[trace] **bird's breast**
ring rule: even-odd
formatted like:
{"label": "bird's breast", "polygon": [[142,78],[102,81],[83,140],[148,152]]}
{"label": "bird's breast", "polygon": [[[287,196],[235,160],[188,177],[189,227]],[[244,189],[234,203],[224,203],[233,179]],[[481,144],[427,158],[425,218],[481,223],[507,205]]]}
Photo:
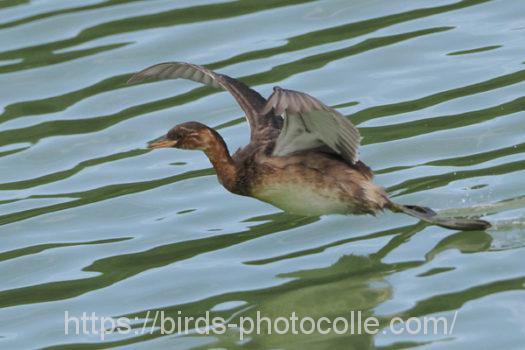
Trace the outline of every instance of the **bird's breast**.
{"label": "bird's breast", "polygon": [[302,181],[275,181],[272,183],[266,183],[254,190],[253,196],[260,200],[271,204],[283,210],[293,214],[311,216],[317,216],[327,214],[346,214],[353,211],[353,203],[346,198],[339,188],[329,188]]}

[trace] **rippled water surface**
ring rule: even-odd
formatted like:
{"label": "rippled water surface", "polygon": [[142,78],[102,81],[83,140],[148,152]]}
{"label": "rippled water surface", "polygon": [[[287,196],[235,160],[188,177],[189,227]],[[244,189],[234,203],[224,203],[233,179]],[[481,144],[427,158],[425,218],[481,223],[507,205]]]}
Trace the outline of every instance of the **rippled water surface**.
{"label": "rippled water surface", "polygon": [[[0,342],[1,349],[36,348],[86,349],[119,346],[137,349],[275,348],[296,349],[403,349],[418,346],[425,349],[523,349],[525,342],[525,17],[523,1],[451,0],[256,1],[88,0],[3,0],[0,4]],[[133,72],[153,64],[172,60],[195,62],[239,78],[268,96],[274,85],[306,91],[338,109],[359,127],[364,137],[361,158],[377,172],[376,182],[388,189],[398,202],[426,205],[453,215],[486,215],[495,225],[488,232],[458,232],[424,225],[409,217],[387,213],[377,217],[327,216],[319,218],[294,217],[254,199],[232,195],[220,186],[204,154],[176,149],[148,151],[145,144],[179,122],[197,120],[217,128],[233,151],[248,141],[248,126],[231,96],[188,81],[169,81],[131,86],[124,84]],[[383,328],[394,317],[457,316],[452,334],[412,335],[379,331],[377,335],[320,334],[252,335],[240,342],[237,328],[221,334],[164,335],[152,327],[154,314],[161,310],[168,316],[220,316],[233,321],[261,312],[265,316],[349,317],[351,309],[380,319]],[[137,320],[128,334],[73,334],[64,334],[64,312],[79,317],[84,312]]]}

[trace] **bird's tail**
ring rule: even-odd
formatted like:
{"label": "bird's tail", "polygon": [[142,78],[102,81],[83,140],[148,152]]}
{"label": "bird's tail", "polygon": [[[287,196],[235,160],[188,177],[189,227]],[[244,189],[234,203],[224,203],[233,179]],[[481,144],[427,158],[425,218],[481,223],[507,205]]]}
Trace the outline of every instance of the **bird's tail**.
{"label": "bird's tail", "polygon": [[429,208],[420,206],[398,204],[390,201],[386,206],[390,210],[397,213],[401,212],[417,218],[428,223],[450,229],[467,231],[474,230],[484,230],[490,228],[491,224],[485,220],[466,218],[443,218],[438,216],[436,212]]}

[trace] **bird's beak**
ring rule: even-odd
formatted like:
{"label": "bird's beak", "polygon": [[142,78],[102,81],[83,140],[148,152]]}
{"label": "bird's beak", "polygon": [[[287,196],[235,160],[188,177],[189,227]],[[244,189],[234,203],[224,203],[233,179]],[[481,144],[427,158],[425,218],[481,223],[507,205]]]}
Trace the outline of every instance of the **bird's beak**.
{"label": "bird's beak", "polygon": [[156,139],[148,143],[148,148],[154,149],[161,148],[167,148],[176,146],[176,145],[178,141],[176,140],[171,140],[167,138],[166,139],[166,135]]}

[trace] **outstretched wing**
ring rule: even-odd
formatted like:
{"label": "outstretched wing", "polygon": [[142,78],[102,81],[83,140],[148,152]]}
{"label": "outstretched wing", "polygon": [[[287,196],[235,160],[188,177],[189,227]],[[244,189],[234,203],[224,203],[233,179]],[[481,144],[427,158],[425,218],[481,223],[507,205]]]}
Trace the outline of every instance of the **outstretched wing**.
{"label": "outstretched wing", "polygon": [[265,120],[264,116],[259,116],[259,112],[264,108],[266,101],[260,94],[241,82],[226,75],[220,74],[198,65],[181,62],[168,62],[151,66],[135,74],[128,80],[128,84],[139,82],[151,78],[160,80],[181,78],[195,81],[217,88],[221,88],[231,93],[245,113],[247,119],[250,125],[252,138],[258,129],[262,127],[261,123]]}
{"label": "outstretched wing", "polygon": [[358,162],[358,149],[361,139],[359,132],[355,126],[338,112],[324,104],[315,98],[305,93],[274,87],[274,91],[261,113],[265,115],[273,109],[274,114],[284,117],[284,125],[276,141],[273,155],[282,156],[296,152],[326,146],[352,164]]}

